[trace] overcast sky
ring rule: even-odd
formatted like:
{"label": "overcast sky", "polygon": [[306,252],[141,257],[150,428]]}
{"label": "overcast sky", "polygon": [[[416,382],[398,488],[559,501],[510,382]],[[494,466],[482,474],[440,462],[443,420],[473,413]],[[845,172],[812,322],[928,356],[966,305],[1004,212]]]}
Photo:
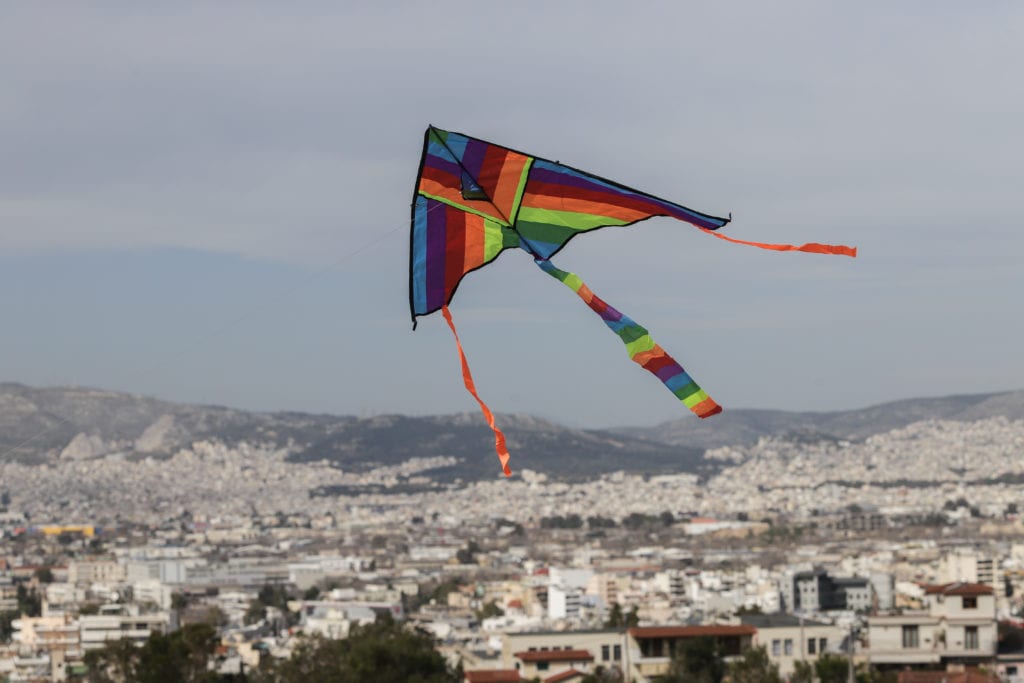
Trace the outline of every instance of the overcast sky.
{"label": "overcast sky", "polygon": [[[709,213],[735,216],[727,234],[744,240],[857,244],[860,258],[771,253],[714,240],[683,223],[661,218],[576,239],[554,261],[581,276],[596,293],[637,320],[725,407],[837,410],[906,397],[1024,388],[1022,181],[1024,177],[1024,5],[1014,2],[660,3],[644,6],[621,2],[559,3],[136,3],[8,3],[0,13],[0,379],[39,385],[80,384],[262,410],[432,414],[476,409],[462,388],[455,349],[440,315],[410,330],[407,291],[409,205],[425,126],[433,123],[583,168]],[[482,394],[496,411],[530,413],[581,426],[651,424],[687,413],[656,380],[629,362],[622,345],[572,293],[537,269],[525,254],[512,251],[465,280],[451,306]]]}

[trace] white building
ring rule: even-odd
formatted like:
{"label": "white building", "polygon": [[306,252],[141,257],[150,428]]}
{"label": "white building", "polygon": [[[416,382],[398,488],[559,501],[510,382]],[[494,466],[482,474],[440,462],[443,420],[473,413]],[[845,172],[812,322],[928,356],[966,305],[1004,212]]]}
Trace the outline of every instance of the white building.
{"label": "white building", "polygon": [[951,663],[980,664],[990,661],[996,654],[997,634],[994,591],[991,586],[977,583],[951,583],[925,587],[924,610],[905,610],[902,614],[868,617],[869,653],[873,663],[902,665]]}

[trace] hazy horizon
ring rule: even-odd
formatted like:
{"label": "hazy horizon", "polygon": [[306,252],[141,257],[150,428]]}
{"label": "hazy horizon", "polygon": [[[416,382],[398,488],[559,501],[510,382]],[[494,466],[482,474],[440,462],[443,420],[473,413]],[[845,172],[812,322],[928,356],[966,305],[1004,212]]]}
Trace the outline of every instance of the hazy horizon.
{"label": "hazy horizon", "polygon": [[[858,245],[858,259],[769,252],[714,241],[685,224],[662,218],[580,237],[554,259],[581,276],[596,293],[643,325],[724,408],[837,411],[911,397],[1012,391],[1024,386],[1020,349],[1024,206],[1019,197],[1024,96],[1015,67],[1024,59],[1024,7],[1010,3],[968,7],[955,3],[672,5],[640,11],[615,2],[504,7],[453,3],[441,17],[432,7],[178,3],[153,9],[116,1],[102,6],[18,5],[0,9],[0,55],[11,67],[0,100],[0,322],[0,378],[34,386],[81,385],[238,408],[349,414],[440,414],[477,410],[462,383],[452,338],[439,316],[426,317],[412,333],[407,300],[409,208],[424,128],[429,122],[570,164],[709,213],[734,216],[726,235],[756,241]],[[497,413],[529,413],[574,426],[650,425],[689,414],[657,381],[629,361],[620,343],[572,293],[543,274],[523,254],[509,253],[465,280],[451,305],[481,395]]]}

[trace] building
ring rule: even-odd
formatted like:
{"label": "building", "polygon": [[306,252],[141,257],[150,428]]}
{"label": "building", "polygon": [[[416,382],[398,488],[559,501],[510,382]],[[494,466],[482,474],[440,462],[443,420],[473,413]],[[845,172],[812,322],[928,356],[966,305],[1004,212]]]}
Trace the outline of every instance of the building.
{"label": "building", "polygon": [[128,639],[140,645],[146,641],[152,633],[162,633],[167,631],[170,621],[169,614],[165,612],[146,614],[107,613],[95,615],[84,615],[79,617],[81,647],[84,652],[103,648],[107,642]]}
{"label": "building", "polygon": [[778,665],[780,674],[785,679],[795,671],[795,663],[799,661],[816,662],[823,654],[840,652],[848,634],[842,627],[786,614],[747,614],[741,616],[741,623],[757,629],[753,645],[765,647],[771,661]]}
{"label": "building", "polygon": [[578,649],[561,649],[542,651],[536,650],[521,651],[514,654],[516,670],[525,678],[530,679],[536,677],[546,680],[557,677],[558,681],[565,680],[567,672],[586,673],[590,671],[594,658],[588,650]]}
{"label": "building", "polygon": [[752,625],[712,625],[708,626],[662,626],[629,628],[627,632],[631,640],[626,662],[627,680],[644,683],[667,673],[674,653],[685,641],[700,638],[710,638],[716,641],[718,652],[728,660],[740,656],[752,646],[756,630]]}
{"label": "building", "polygon": [[812,571],[800,572],[793,575],[790,581],[783,582],[783,594],[786,608],[790,611],[816,612],[834,610],[868,611],[874,607],[874,590],[871,580],[859,577],[843,578],[829,576],[825,570],[819,568]]}
{"label": "building", "polygon": [[900,666],[952,664],[989,664],[996,656],[997,634],[994,591],[991,586],[977,583],[951,583],[925,587],[924,610],[905,610],[901,613],[868,617],[869,654],[873,664]]}
{"label": "building", "polygon": [[585,651],[589,654],[594,665],[609,669],[625,670],[625,660],[628,643],[626,631],[619,629],[603,629],[599,630],[548,631],[508,633],[503,636],[502,651],[502,665],[507,669],[515,668],[517,653],[526,652],[571,651]]}

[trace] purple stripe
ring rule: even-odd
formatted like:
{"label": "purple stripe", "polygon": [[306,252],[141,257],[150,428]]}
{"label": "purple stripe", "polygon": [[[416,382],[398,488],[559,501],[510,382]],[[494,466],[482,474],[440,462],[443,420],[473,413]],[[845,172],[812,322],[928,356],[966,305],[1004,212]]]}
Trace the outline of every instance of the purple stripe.
{"label": "purple stripe", "polygon": [[661,368],[656,372],[654,373],[662,382],[666,382],[671,378],[684,372],[685,372],[681,365],[676,362]]}
{"label": "purple stripe", "polygon": [[461,161],[473,180],[479,183],[479,176],[487,149],[489,145],[477,140],[469,139]]}
{"label": "purple stripe", "polygon": [[447,207],[441,207],[428,213],[427,227],[426,286],[427,310],[435,310],[445,304],[445,255],[447,238],[446,219]]}
{"label": "purple stripe", "polygon": [[461,177],[461,168],[454,162],[447,158],[433,155],[427,155],[425,163],[425,167],[439,170],[448,173],[457,177]]}
{"label": "purple stripe", "polygon": [[600,314],[600,316],[603,320],[612,322],[616,322],[620,321],[623,317],[621,313],[611,306],[606,304],[607,307],[605,311]]}
{"label": "purple stripe", "polygon": [[[613,196],[618,195],[644,201],[658,207],[668,215],[710,229],[716,229],[725,224],[722,220],[710,220],[700,215],[694,213],[677,204],[658,199],[649,195],[616,188],[597,180],[589,180],[574,174],[559,172],[536,167],[531,168],[529,177],[531,181],[535,180],[539,182],[548,183],[600,192]],[[532,192],[528,182],[526,193]]]}

